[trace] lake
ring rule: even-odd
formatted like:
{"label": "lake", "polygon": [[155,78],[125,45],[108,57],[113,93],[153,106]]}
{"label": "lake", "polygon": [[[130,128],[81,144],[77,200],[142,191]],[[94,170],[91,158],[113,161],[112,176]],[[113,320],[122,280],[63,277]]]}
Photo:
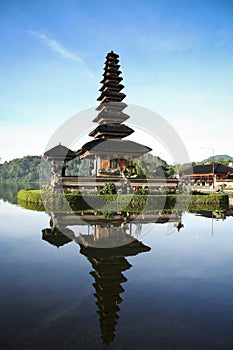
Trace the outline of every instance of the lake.
{"label": "lake", "polygon": [[[0,192],[0,271],[1,286],[0,291],[1,329],[0,348],[4,350],[26,349],[62,349],[127,349],[180,349],[233,349],[233,222],[232,211],[223,212],[171,213],[172,218],[169,222],[165,219],[155,223],[150,220],[143,222],[120,223],[95,219],[84,221],[59,213],[48,213],[25,209],[16,204],[15,190],[6,186]],[[109,248],[96,248],[100,237],[104,243],[109,238],[116,246]],[[124,240],[124,245],[119,244],[119,239]]]}

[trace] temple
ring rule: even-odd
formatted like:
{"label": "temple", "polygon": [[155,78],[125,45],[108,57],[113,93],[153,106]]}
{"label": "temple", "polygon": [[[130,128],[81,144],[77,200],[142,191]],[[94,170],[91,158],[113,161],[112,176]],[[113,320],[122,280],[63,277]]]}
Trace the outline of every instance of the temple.
{"label": "temple", "polygon": [[66,169],[68,165],[68,162],[76,158],[76,156],[75,152],[62,145],[59,143],[60,144],[56,146],[49,150],[44,153],[44,158],[49,161],[50,161],[51,165],[51,181],[50,186],[51,184],[51,188],[54,192],[58,192],[61,190],[62,184],[62,178],[66,176]]}
{"label": "temple", "polygon": [[213,164],[197,165],[196,165],[183,171],[182,174],[182,181],[187,185],[217,185],[223,183],[228,184],[233,182],[233,168],[219,163],[211,163]]}
{"label": "temple", "polygon": [[[51,187],[54,192],[58,192],[62,190],[68,191],[74,189],[78,190],[83,189],[90,191],[101,188],[108,182],[115,183],[121,189],[126,182],[126,179],[130,179],[131,184],[131,188],[146,186],[149,184],[148,179],[137,178],[134,161],[132,160],[139,159],[145,154],[151,151],[151,148],[125,138],[134,133],[134,130],[123,123],[131,117],[123,111],[128,105],[122,101],[127,97],[122,91],[124,87],[122,80],[119,62],[119,55],[112,51],[107,54],[104,69],[103,77],[101,81],[100,96],[96,99],[99,103],[97,110],[98,114],[92,121],[98,125],[88,135],[94,139],[84,144],[78,151],[73,151],[66,147],[60,144],[45,152],[43,157],[47,160],[51,161]],[[76,175],[72,175],[68,174],[67,169],[69,162],[75,159],[82,165],[85,160],[87,173],[82,176],[81,171]],[[165,183],[164,181],[150,181],[150,186],[154,187],[167,186],[167,183],[171,180],[170,186],[177,186],[177,180],[167,179]]]}
{"label": "temple", "polygon": [[98,116],[92,121],[99,124],[89,135],[95,139],[87,143],[76,153],[82,159],[87,158],[92,160],[92,175],[99,176],[117,176],[122,177],[122,175],[131,175],[130,171],[127,167],[127,161],[131,160],[151,151],[151,148],[129,140],[122,140],[126,137],[132,134],[134,130],[122,123],[130,117],[122,111],[128,106],[122,102],[126,96],[122,91],[123,87],[119,62],[119,56],[112,51],[106,55],[106,59],[102,82],[102,86],[100,89],[100,95],[96,100],[101,102],[97,108]]}

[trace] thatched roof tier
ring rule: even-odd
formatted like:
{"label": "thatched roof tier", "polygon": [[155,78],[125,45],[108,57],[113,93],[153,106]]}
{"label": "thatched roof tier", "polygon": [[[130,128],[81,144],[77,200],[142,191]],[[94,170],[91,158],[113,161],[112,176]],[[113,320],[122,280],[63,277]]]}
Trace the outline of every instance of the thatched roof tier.
{"label": "thatched roof tier", "polygon": [[104,84],[99,90],[99,91],[103,91],[108,89],[109,87],[112,90],[117,90],[115,91],[120,92],[124,87],[124,85],[122,84],[117,83],[114,81],[112,81],[108,80],[108,81],[104,83]]}
{"label": "thatched roof tier", "polygon": [[101,124],[108,123],[122,123],[127,120],[130,116],[126,114],[121,112],[117,112],[105,110],[102,110],[93,121],[94,122]]}
{"label": "thatched roof tier", "polygon": [[[84,247],[80,241],[79,245],[80,243],[80,253],[90,258],[93,257],[93,258],[114,257],[118,257],[133,256],[143,252],[146,252],[151,250],[151,248],[145,245],[141,242],[136,239],[131,238],[127,244],[121,246],[110,248],[104,248],[96,247],[92,246]],[[84,238],[88,239],[87,234]]]}
{"label": "thatched roof tier", "polygon": [[48,159],[56,159],[71,160],[75,158],[76,157],[76,153],[65,146],[64,146],[60,144],[50,149],[44,153],[44,158]]}
{"label": "thatched roof tier", "polygon": [[[52,230],[48,228],[42,230],[42,239],[46,241],[52,245],[56,246],[57,248],[62,246],[73,241],[71,239],[65,235],[60,231],[57,229]],[[68,230],[70,229],[64,228],[64,230]],[[70,231],[72,232],[71,229]]]}
{"label": "thatched roof tier", "polygon": [[100,82],[102,84],[107,83],[105,82],[111,81],[118,82],[118,83],[122,81],[123,79],[122,77],[115,75],[107,75],[107,76],[103,78]]}
{"label": "thatched roof tier", "polygon": [[113,63],[109,63],[105,66],[104,70],[105,74],[107,72],[114,72],[115,74],[116,70],[119,74],[123,72],[119,71],[120,65],[115,64],[112,62]]}
{"label": "thatched roof tier", "polygon": [[121,68],[119,67],[121,66],[114,61],[106,61],[105,64],[105,69],[104,67],[105,72],[108,68],[118,69]]}
{"label": "thatched roof tier", "polygon": [[114,59],[118,59],[119,57],[120,56],[112,51],[110,52],[106,55],[106,59],[113,58]]}
{"label": "thatched roof tier", "polygon": [[97,102],[98,101],[106,102],[104,101],[107,100],[110,102],[120,102],[127,96],[123,93],[117,92],[113,90],[107,89],[109,90],[104,90],[101,95],[97,98]]}
{"label": "thatched roof tier", "polygon": [[111,57],[107,57],[109,58],[106,58],[105,64],[110,64],[108,63],[114,64],[118,64],[119,63],[119,59]]}
{"label": "thatched roof tier", "polygon": [[111,101],[113,102],[104,102],[99,105],[96,109],[96,110],[101,112],[103,111],[114,112],[112,111],[117,112],[115,111],[119,112],[126,108],[127,106],[127,104],[123,102]]}
{"label": "thatched roof tier", "polygon": [[77,151],[76,155],[81,157],[79,158],[83,158],[87,156],[92,154],[104,156],[104,155],[108,155],[114,158],[132,159],[140,156],[151,151],[151,148],[148,147],[130,140],[112,139],[106,139],[108,140],[100,139],[96,139],[89,142],[84,145],[81,150]]}
{"label": "thatched roof tier", "polygon": [[96,138],[105,137],[112,137],[123,138],[127,136],[128,136],[134,132],[134,130],[127,126],[123,124],[115,123],[108,123],[104,124],[101,124],[88,135]]}

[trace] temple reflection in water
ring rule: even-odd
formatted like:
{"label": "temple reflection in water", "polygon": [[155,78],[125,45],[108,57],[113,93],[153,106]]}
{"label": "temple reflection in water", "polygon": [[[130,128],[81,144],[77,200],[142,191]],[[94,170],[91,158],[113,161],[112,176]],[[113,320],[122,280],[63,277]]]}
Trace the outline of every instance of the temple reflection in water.
{"label": "temple reflection in water", "polygon": [[181,218],[182,212],[171,212],[169,213],[160,214],[160,221],[158,221],[158,213],[157,215],[140,218],[135,215],[128,216],[116,215],[110,215],[108,220],[102,215],[81,215],[58,213],[50,213],[50,228],[42,229],[42,239],[55,246],[60,247],[73,241],[79,244],[80,248],[80,253],[85,256],[91,264],[93,269],[90,273],[94,280],[93,286],[95,290],[94,295],[96,299],[97,311],[99,318],[101,337],[104,344],[108,344],[114,340],[116,327],[120,309],[119,305],[122,301],[121,295],[124,291],[122,284],[128,280],[122,273],[132,267],[126,257],[137,255],[144,252],[149,252],[151,248],[145,245],[139,240],[142,224],[156,222],[164,223],[170,221],[174,222],[174,226],[179,231],[182,226]]}
{"label": "temple reflection in water", "polygon": [[121,295],[124,291],[122,284],[128,281],[122,272],[130,269],[132,265],[127,261],[126,256],[136,255],[140,253],[150,251],[150,248],[137,240],[132,241],[132,242],[120,247],[110,248],[109,249],[101,248],[86,247],[80,244],[80,253],[86,256],[90,262],[93,269],[90,273],[95,280],[93,284],[95,291],[94,295],[96,299],[96,304],[98,308],[97,312],[99,315],[99,320],[102,340],[106,344],[114,340],[116,323],[119,318],[118,313],[120,309],[119,305],[122,301]]}

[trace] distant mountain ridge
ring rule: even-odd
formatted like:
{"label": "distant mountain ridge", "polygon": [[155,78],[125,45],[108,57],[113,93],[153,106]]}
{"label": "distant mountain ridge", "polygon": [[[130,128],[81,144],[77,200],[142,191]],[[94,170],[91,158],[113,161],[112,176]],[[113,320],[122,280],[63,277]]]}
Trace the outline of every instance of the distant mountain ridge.
{"label": "distant mountain ridge", "polygon": [[[215,162],[222,159],[222,160],[227,161],[233,161],[233,157],[228,155],[214,155],[214,158]],[[213,156],[210,156],[210,157],[203,160],[201,161],[204,162],[211,161],[213,160]]]}

